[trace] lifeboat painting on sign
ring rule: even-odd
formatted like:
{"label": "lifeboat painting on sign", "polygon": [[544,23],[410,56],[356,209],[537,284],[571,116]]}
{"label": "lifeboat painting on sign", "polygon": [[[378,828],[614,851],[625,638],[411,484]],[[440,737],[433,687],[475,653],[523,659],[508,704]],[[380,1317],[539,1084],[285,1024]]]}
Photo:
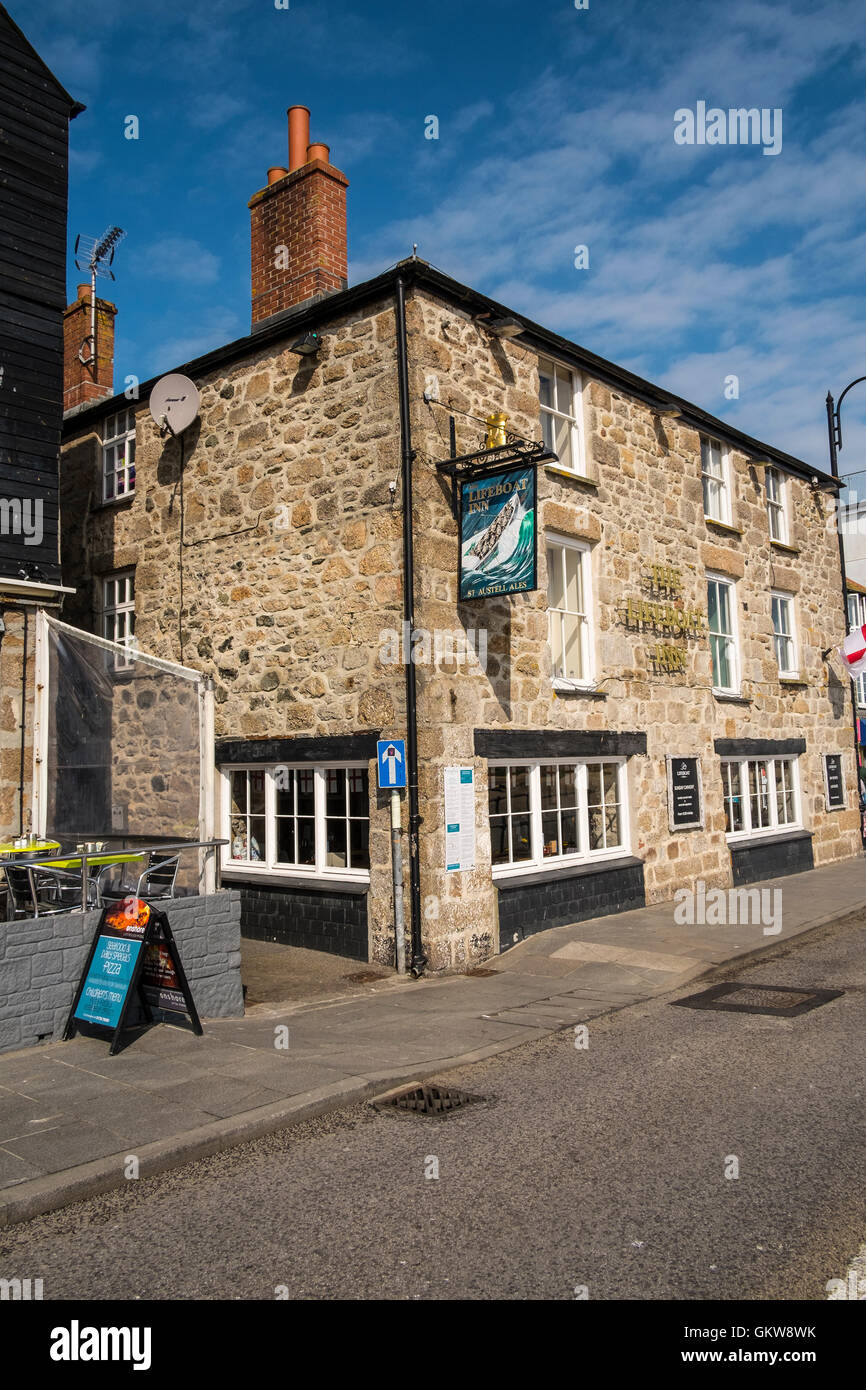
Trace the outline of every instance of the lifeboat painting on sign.
{"label": "lifeboat painting on sign", "polygon": [[537,587],[536,514],[536,480],[534,467],[522,467],[463,482],[460,489],[460,555],[459,600],[532,591]]}

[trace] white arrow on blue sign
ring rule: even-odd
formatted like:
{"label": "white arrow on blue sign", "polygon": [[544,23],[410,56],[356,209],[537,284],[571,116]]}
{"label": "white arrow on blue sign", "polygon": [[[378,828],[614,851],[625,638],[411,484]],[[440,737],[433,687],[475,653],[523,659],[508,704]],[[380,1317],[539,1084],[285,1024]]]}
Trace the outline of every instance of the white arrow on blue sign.
{"label": "white arrow on blue sign", "polygon": [[406,770],[405,740],[401,740],[377,741],[377,752],[380,789],[406,788]]}

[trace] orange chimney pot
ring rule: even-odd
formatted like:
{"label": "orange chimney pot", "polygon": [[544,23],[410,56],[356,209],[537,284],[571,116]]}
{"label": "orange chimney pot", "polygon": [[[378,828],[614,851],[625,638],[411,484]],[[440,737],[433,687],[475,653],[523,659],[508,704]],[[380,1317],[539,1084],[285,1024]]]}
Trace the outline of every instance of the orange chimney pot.
{"label": "orange chimney pot", "polygon": [[301,167],[307,162],[307,151],[310,141],[310,109],[301,105],[296,105],[288,108],[289,172]]}

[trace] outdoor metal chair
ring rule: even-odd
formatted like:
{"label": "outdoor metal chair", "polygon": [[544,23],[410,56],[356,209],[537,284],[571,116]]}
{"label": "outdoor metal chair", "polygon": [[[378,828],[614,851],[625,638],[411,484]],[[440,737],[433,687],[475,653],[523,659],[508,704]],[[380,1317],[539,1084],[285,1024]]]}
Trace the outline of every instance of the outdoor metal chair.
{"label": "outdoor metal chair", "polygon": [[[80,911],[82,904],[82,883],[80,873],[39,865],[7,866],[5,871],[8,888],[13,904],[15,917],[39,916]],[[88,890],[89,902],[99,901],[90,884]]]}
{"label": "outdoor metal chair", "polygon": [[161,857],[159,852],[150,851],[147,866],[138,879],[135,889],[130,888],[123,890],[101,889],[103,899],[120,900],[130,896],[140,897],[149,900],[175,898],[175,884],[179,866],[179,855]]}
{"label": "outdoor metal chair", "polygon": [[4,869],[8,897],[13,913],[13,919],[26,918],[36,915],[32,885],[27,869],[23,867],[13,867],[6,865]]}

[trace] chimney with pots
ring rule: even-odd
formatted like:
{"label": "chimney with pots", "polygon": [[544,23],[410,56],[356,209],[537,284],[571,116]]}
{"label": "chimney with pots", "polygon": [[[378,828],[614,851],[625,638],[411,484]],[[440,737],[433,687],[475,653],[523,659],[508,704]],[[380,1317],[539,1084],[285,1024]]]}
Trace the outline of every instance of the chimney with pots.
{"label": "chimney with pots", "polygon": [[268,185],[255,194],[249,204],[251,215],[252,316],[253,329],[282,312],[347,288],[347,259],[346,176],[331,164],[329,146],[310,142],[310,111],[302,105],[288,108],[289,157],[287,169],[277,165],[267,170]]}
{"label": "chimney with pots", "polygon": [[63,317],[64,375],[63,408],[67,411],[77,406],[113,395],[114,359],[114,321],[117,311],[115,304],[97,297],[95,321],[95,343],[92,338],[94,325],[91,304],[91,285],[87,283],[77,286],[77,299],[65,309]]}

